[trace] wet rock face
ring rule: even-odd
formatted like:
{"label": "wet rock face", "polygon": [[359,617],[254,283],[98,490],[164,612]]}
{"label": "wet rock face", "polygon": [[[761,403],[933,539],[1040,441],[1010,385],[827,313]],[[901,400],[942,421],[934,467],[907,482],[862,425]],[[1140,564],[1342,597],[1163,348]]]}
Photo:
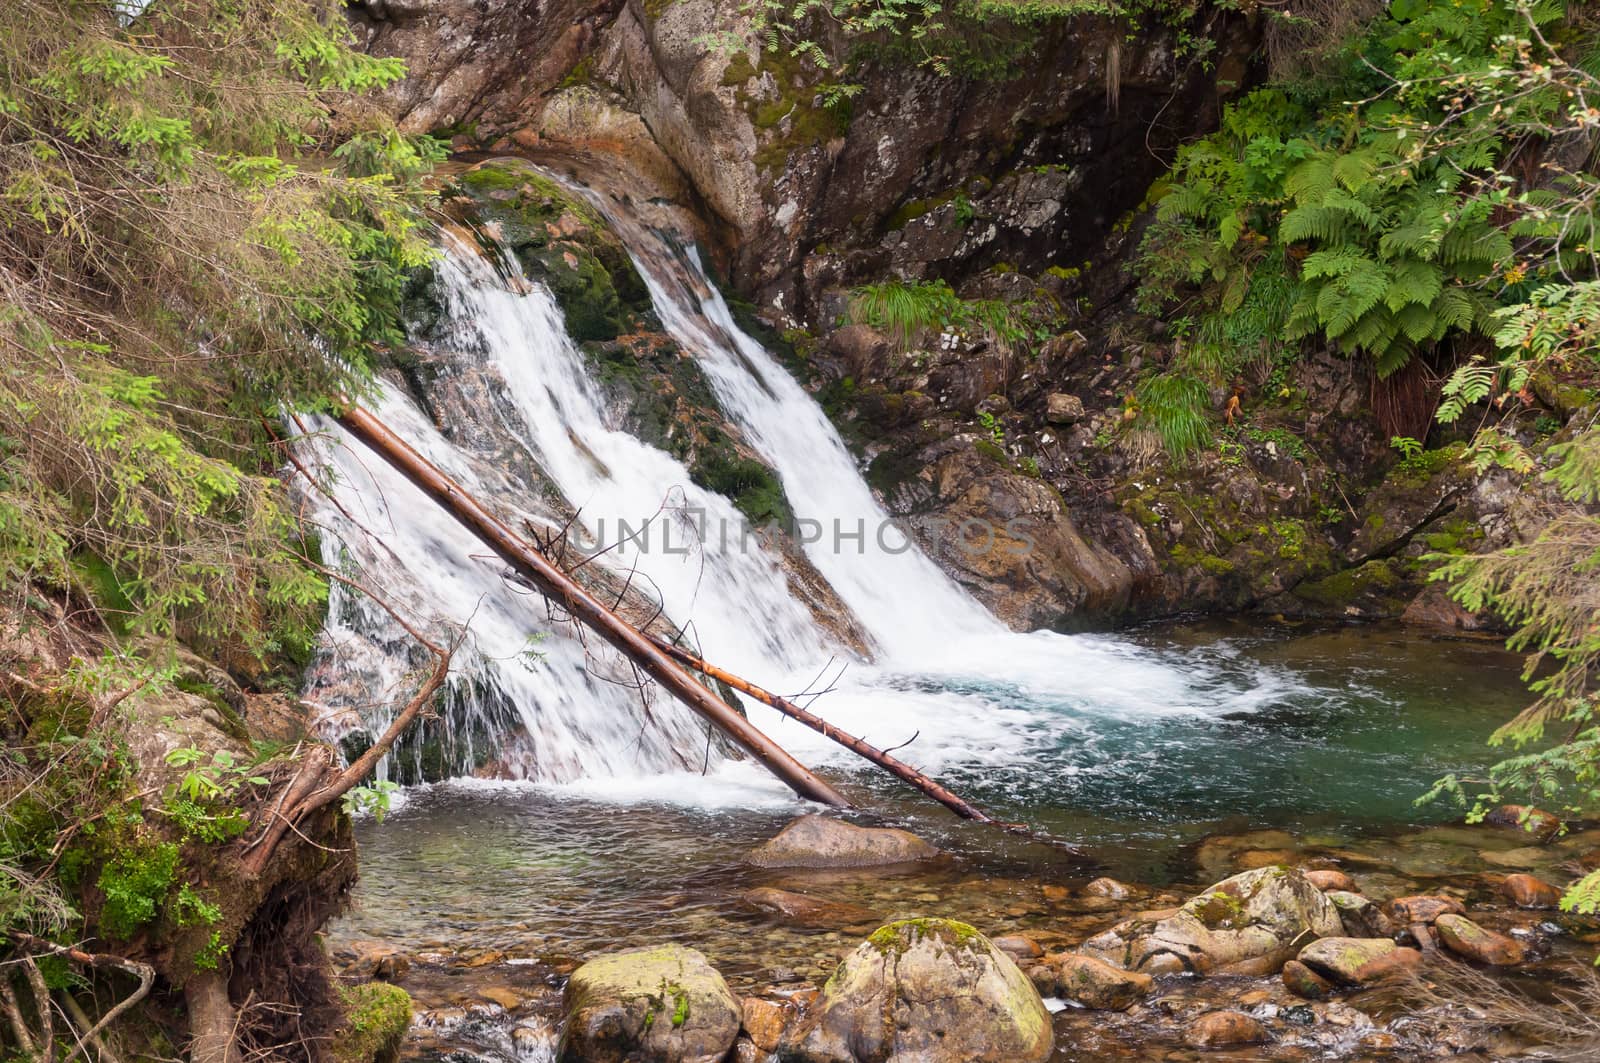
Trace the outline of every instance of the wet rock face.
{"label": "wet rock face", "polygon": [[1062,506],[1060,497],[1047,483],[1001,466],[968,441],[958,439],[913,482],[902,486],[894,501],[894,513],[903,516],[922,549],[1002,620],[1017,631],[1056,626],[1081,609],[1114,614],[1130,597],[1134,575],[1123,561],[1082,534]]}
{"label": "wet rock face", "polygon": [[888,828],[864,828],[819,814],[810,814],[793,820],[779,834],[750,853],[747,862],[760,867],[847,868],[911,863],[931,859],[939,855],[938,849],[910,832]]}
{"label": "wet rock face", "polygon": [[1013,961],[969,925],[929,918],[892,924],[877,931],[840,964],[805,1017],[786,1034],[777,1051],[782,1063],[1044,1063],[1055,1047],[1050,1017],[1036,989]]}
{"label": "wet rock face", "polygon": [[558,1054],[558,1063],[718,1063],[731,1051],[740,1030],[744,1013],[721,976],[698,951],[674,944],[650,948],[632,949],[590,960],[573,973],[563,997],[565,1019]]}
{"label": "wet rock face", "polygon": [[1136,919],[1124,922],[1084,943],[1081,952],[1126,969],[1154,975],[1183,972],[1218,973],[1247,964],[1266,968],[1292,957],[1307,939],[1340,935],[1344,931],[1337,908],[1297,870],[1281,867],[1267,867],[1237,875],[1217,884],[1188,901],[1175,914],[1157,919]]}

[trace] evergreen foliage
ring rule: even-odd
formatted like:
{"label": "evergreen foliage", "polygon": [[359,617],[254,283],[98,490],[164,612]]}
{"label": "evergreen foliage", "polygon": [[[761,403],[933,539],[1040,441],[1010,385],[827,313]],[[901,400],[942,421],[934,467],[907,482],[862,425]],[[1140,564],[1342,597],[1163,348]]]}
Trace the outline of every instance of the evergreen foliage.
{"label": "evergreen foliage", "polygon": [[307,631],[323,588],[297,561],[295,525],[263,444],[262,413],[321,404],[362,388],[370,345],[394,339],[403,273],[426,254],[415,232],[413,179],[430,160],[431,147],[399,136],[359,105],[359,94],[397,79],[399,63],[359,55],[345,41],[340,5],[327,0],[165,0],[124,24],[107,4],[85,0],[19,0],[9,5],[0,54],[0,317],[0,586],[15,604],[34,582],[73,589],[131,633],[234,641],[256,654]]}

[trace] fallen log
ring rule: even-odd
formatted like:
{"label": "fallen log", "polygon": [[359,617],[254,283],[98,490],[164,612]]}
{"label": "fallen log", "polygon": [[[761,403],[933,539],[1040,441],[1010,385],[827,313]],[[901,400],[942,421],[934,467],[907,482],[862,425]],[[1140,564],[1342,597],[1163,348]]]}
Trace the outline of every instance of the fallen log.
{"label": "fallen log", "polygon": [[758,686],[654,635],[647,635],[661,650],[686,667],[719,681],[802,723],[894,775],[965,819],[1012,828],[1019,825],[1001,823],[921,772],[859,738],[844,731],[792,701]]}
{"label": "fallen log", "polygon": [[851,807],[847,798],[804,766],[698,681],[647,636],[624,621],[486,509],[454,481],[406,443],[373,414],[358,405],[351,405],[337,418],[341,425],[447,511],[542,593],[557,601],[577,620],[591,628],[696,713],[721,730],[802,797],[836,807]]}

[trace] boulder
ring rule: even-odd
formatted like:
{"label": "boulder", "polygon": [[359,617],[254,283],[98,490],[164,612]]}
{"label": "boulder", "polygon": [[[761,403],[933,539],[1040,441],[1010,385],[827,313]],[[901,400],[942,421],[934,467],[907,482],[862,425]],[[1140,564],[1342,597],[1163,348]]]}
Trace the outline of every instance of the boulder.
{"label": "boulder", "polygon": [[1351,877],[1343,872],[1331,869],[1319,869],[1305,871],[1307,879],[1320,890],[1327,891],[1357,892],[1357,886]]}
{"label": "boulder", "polygon": [[880,929],[841,962],[804,1018],[785,1034],[778,1055],[786,1063],[1041,1063],[1053,1052],[1054,1040],[1050,1016],[1034,986],[1013,961],[974,928],[948,919],[919,919],[893,923]]}
{"label": "boulder", "polygon": [[1506,877],[1501,887],[1502,894],[1513,904],[1520,908],[1533,909],[1558,908],[1562,895],[1562,890],[1531,875],[1523,874],[1513,874]]}
{"label": "boulder", "polygon": [[1299,997],[1310,1000],[1324,1000],[1332,994],[1334,988],[1330,982],[1297,960],[1291,960],[1285,963],[1281,973],[1283,984],[1288,991]]}
{"label": "boulder", "polygon": [[[1078,1003],[1092,1010],[1126,1010],[1153,993],[1154,981],[1150,976],[1121,969],[1094,957],[1071,953],[1048,956],[1042,965],[1049,973],[1050,994]],[[1036,976],[1035,985],[1041,982]]]}
{"label": "boulder", "polygon": [[1390,920],[1374,902],[1360,894],[1341,890],[1330,890],[1325,893],[1338,911],[1346,935],[1355,938],[1391,938],[1395,930]]}
{"label": "boulder", "polygon": [[1083,402],[1078,396],[1067,393],[1055,392],[1048,395],[1046,401],[1046,421],[1052,425],[1067,426],[1079,423],[1087,416]]}
{"label": "boulder", "polygon": [[1531,835],[1541,843],[1548,842],[1561,832],[1563,824],[1560,818],[1553,814],[1533,807],[1520,805],[1503,805],[1485,815],[1484,821],[1487,825],[1523,831]]}
{"label": "boulder", "polygon": [[1172,914],[1158,919],[1132,919],[1086,941],[1080,951],[1125,969],[1151,974],[1191,971],[1209,973],[1246,963],[1271,969],[1291,957],[1309,940],[1343,933],[1342,923],[1335,905],[1298,870],[1270,866],[1233,876],[1197,895]]}
{"label": "boulder", "polygon": [[1434,925],[1444,947],[1460,956],[1486,965],[1511,966],[1526,960],[1527,947],[1513,938],[1485,929],[1462,915],[1445,914],[1438,917]]}
{"label": "boulder", "polygon": [[741,896],[742,903],[748,907],[776,916],[780,921],[796,926],[827,929],[880,924],[881,919],[876,913],[857,905],[769,887],[762,887],[748,891]]}
{"label": "boulder", "polygon": [[1421,963],[1422,955],[1416,950],[1398,946],[1390,939],[1333,937],[1318,940],[1305,947],[1297,958],[1297,963],[1324,979],[1336,984],[1354,986],[1369,985],[1409,970]]}
{"label": "boulder", "polygon": [[908,863],[930,859],[939,855],[938,849],[910,832],[888,828],[864,828],[819,814],[808,814],[795,819],[773,838],[749,853],[747,863],[762,867],[848,868]]}
{"label": "boulder", "polygon": [[1184,1042],[1191,1048],[1205,1049],[1262,1043],[1268,1039],[1266,1030],[1259,1021],[1242,1012],[1229,1010],[1205,1013],[1193,1022],[1185,1033]]}
{"label": "boulder", "polygon": [[733,1047],[742,1025],[742,1008],[722,978],[700,952],[676,944],[626,950],[596,958],[580,966],[570,977],[563,999],[565,1017],[557,1056],[559,1063],[720,1063]]}

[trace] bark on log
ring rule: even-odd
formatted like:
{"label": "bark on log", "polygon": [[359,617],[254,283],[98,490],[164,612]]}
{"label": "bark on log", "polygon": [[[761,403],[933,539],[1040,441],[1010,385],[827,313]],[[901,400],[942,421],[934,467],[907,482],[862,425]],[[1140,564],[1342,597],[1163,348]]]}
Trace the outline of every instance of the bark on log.
{"label": "bark on log", "polygon": [[727,685],[800,722],[896,776],[965,819],[994,824],[999,822],[929,777],[887,753],[840,729],[788,699],[770,692],[687,651],[655,636],[648,635],[655,644],[681,664]]}
{"label": "bark on log", "polygon": [[354,404],[337,419],[341,425],[439,504],[542,592],[558,602],[579,621],[598,633],[683,703],[724,732],[802,797],[836,807],[849,807],[848,799],[805,767],[699,682],[645,635],[628,624],[571,579],[371,413]]}

